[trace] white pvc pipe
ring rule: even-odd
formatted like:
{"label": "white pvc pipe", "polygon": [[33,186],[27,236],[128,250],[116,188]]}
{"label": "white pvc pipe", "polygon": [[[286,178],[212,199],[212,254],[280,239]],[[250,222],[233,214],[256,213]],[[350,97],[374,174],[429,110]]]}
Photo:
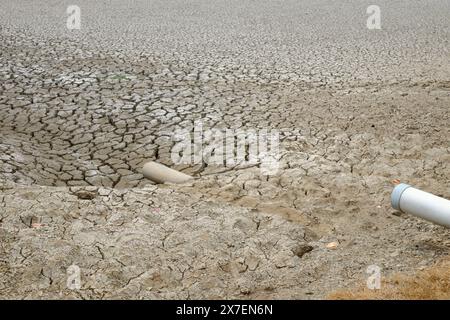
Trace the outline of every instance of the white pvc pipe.
{"label": "white pvc pipe", "polygon": [[193,177],[155,162],[151,161],[144,164],[142,172],[145,177],[157,183],[183,183],[193,178]]}
{"label": "white pvc pipe", "polygon": [[406,184],[399,184],[394,189],[391,196],[392,207],[397,210],[417,216],[443,226],[450,228],[450,201],[448,200],[420,190],[412,187]]}

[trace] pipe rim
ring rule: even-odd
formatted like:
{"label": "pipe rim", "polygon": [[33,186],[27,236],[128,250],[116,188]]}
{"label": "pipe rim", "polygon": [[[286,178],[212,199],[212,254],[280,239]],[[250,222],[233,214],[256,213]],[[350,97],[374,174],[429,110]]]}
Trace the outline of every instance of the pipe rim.
{"label": "pipe rim", "polygon": [[402,211],[400,207],[400,200],[402,195],[405,190],[411,187],[411,186],[407,184],[401,183],[394,188],[391,195],[391,204],[393,208],[397,210]]}

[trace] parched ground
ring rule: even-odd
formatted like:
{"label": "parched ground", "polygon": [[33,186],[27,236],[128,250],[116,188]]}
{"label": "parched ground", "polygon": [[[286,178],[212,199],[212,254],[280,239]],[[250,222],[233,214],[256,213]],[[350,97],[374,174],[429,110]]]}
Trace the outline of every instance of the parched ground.
{"label": "parched ground", "polygon": [[[368,265],[380,265],[383,276],[398,272],[410,273],[425,268],[450,252],[449,230],[393,211],[389,205],[393,178],[450,199],[450,99],[449,28],[450,8],[447,1],[380,1],[383,30],[369,30],[365,27],[367,2],[349,1],[338,5],[333,1],[230,1],[170,1],[77,1],[82,13],[82,30],[66,30],[66,9],[70,2],[1,1],[0,8],[0,298],[324,298],[331,292],[364,281]],[[205,128],[276,129],[281,133],[280,171],[274,176],[263,176],[258,165],[246,168],[203,165],[174,166],[170,158],[173,132],[201,119]],[[182,185],[155,185],[141,176],[142,165],[152,159],[196,176],[193,182]],[[81,270],[81,288],[73,291],[67,287],[68,267],[76,264]],[[335,249],[326,248],[330,242],[339,243]]]}

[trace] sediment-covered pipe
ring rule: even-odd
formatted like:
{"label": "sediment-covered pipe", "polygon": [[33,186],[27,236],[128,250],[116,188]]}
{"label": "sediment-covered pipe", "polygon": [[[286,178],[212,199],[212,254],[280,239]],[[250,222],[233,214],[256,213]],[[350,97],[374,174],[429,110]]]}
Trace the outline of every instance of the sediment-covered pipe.
{"label": "sediment-covered pipe", "polygon": [[165,166],[161,164],[152,161],[144,164],[142,172],[145,177],[157,183],[183,183],[194,178],[191,176],[183,173]]}
{"label": "sediment-covered pipe", "polygon": [[446,227],[450,229],[450,201],[448,200],[420,190],[406,184],[401,183],[395,187],[391,195],[391,203],[393,208],[400,211],[411,214],[424,219]]}

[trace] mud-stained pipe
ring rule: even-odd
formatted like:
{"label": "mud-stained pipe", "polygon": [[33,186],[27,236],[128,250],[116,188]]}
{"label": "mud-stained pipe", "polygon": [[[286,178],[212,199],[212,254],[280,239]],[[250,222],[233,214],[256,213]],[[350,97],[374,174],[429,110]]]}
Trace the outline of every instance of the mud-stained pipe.
{"label": "mud-stained pipe", "polygon": [[183,183],[189,180],[194,178],[193,177],[155,162],[151,161],[144,164],[142,172],[145,177],[157,183]]}
{"label": "mud-stained pipe", "polygon": [[420,190],[406,184],[401,183],[395,187],[391,195],[391,203],[393,208],[400,211],[411,214],[424,219],[446,227],[450,229],[450,201],[448,200]]}

